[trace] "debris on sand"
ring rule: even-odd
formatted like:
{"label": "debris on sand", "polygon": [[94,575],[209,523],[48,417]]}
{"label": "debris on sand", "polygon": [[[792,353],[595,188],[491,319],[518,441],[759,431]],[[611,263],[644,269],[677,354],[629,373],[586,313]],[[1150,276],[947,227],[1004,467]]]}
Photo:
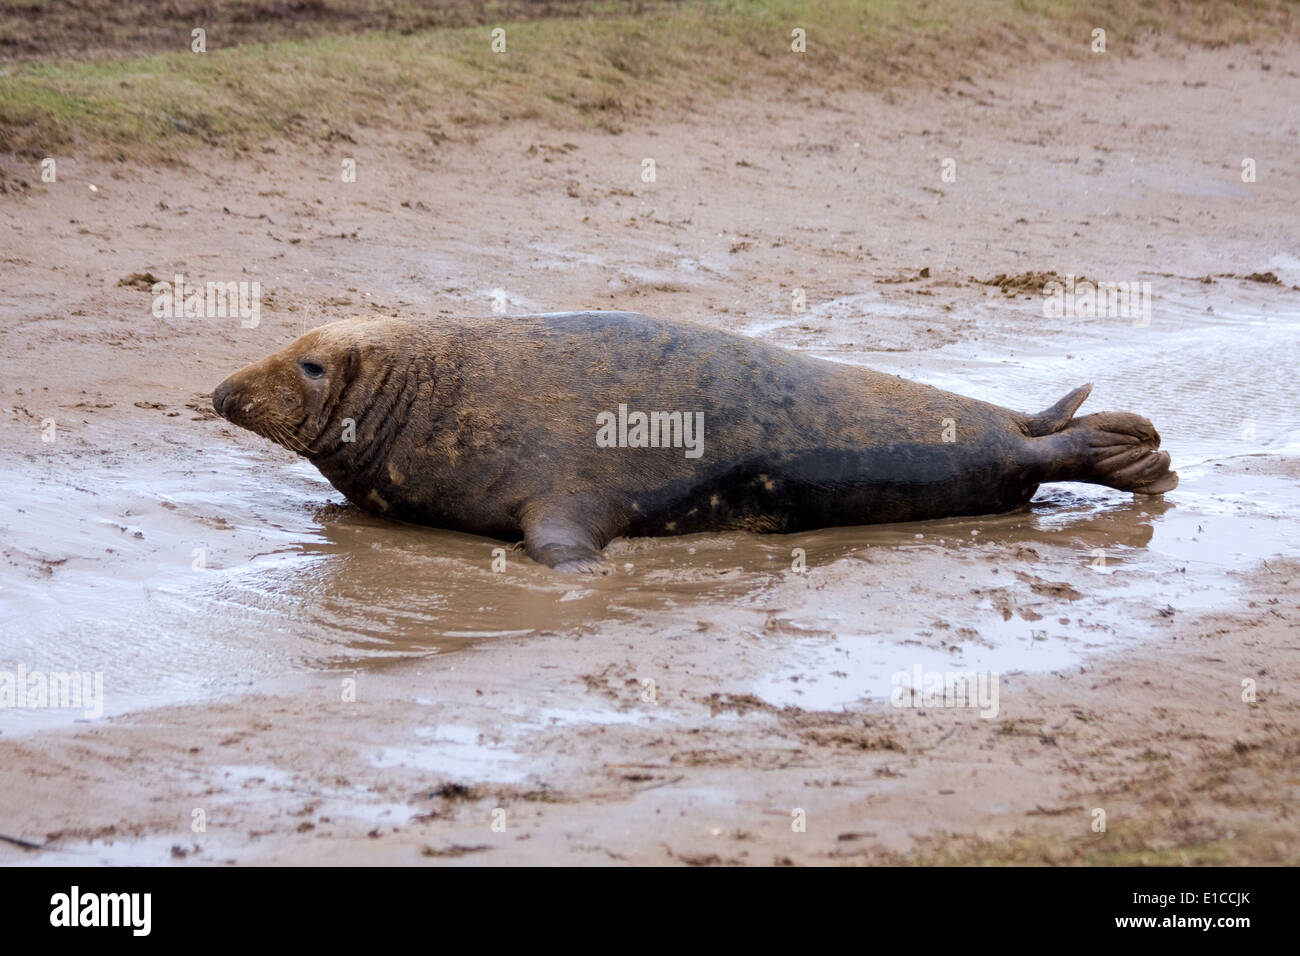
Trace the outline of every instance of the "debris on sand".
{"label": "debris on sand", "polygon": [[143,273],[133,273],[119,280],[117,284],[121,286],[138,289],[144,291],[151,291],[154,285],[160,281],[151,273],[145,272]]}
{"label": "debris on sand", "polygon": [[908,272],[902,274],[894,277],[879,279],[875,280],[879,284],[896,284],[916,282],[931,277],[931,271],[928,266],[921,268],[915,275]]}
{"label": "debris on sand", "polygon": [[[1062,277],[1054,270],[1042,272],[1030,271],[1015,275],[999,274],[989,279],[982,280],[971,276],[970,280],[978,284],[998,287],[1000,291],[1009,296],[1024,294],[1041,294],[1045,285],[1051,281],[1060,281]],[[1089,281],[1085,276],[1077,276],[1075,282],[1080,283]]]}

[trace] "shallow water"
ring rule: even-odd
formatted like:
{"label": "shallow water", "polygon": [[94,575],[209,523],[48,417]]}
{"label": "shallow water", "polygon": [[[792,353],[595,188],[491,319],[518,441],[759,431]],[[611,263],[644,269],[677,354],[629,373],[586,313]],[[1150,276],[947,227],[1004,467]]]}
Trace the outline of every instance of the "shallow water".
{"label": "shallow water", "polygon": [[[917,527],[949,548],[975,533],[983,543],[1063,545],[1076,551],[1080,570],[1116,577],[1097,598],[1079,601],[1084,627],[1049,620],[1040,626],[1019,620],[980,619],[981,642],[968,642],[958,652],[900,645],[899,638],[926,628],[926,615],[903,600],[889,607],[888,627],[837,632],[834,641],[808,639],[787,668],[761,679],[754,691],[772,703],[822,707],[844,706],[865,695],[886,700],[898,670],[1015,672],[1059,668],[1079,659],[1082,652],[1150,632],[1141,609],[1164,607],[1167,613],[1204,610],[1229,604],[1239,595],[1239,573],[1273,556],[1300,554],[1300,417],[1292,399],[1300,336],[1300,305],[1280,309],[1273,294],[1245,292],[1228,302],[1222,294],[1157,298],[1149,327],[1135,327],[1126,319],[1039,319],[1040,336],[1028,342],[1001,322],[1007,310],[1041,316],[1039,299],[996,300],[974,310],[979,345],[956,344],[922,352],[854,354],[850,333],[828,350],[807,350],[833,360],[865,365],[1014,408],[1037,411],[1084,381],[1096,386],[1081,412],[1136,409],[1156,423],[1181,479],[1178,489],[1164,498],[1142,499],[1090,485],[1063,483],[1042,487],[1028,511],[993,518],[959,519],[888,529],[836,529],[818,533],[823,542],[845,538],[903,548],[907,532]],[[763,334],[796,349],[807,318],[764,325]],[[854,324],[853,302],[839,299],[831,308]],[[868,317],[879,307],[874,295],[866,295],[856,313]],[[834,619],[828,608],[800,616],[810,621]],[[1078,583],[1079,576],[1043,571],[1045,575]]]}
{"label": "shallow water", "polygon": [[[828,328],[826,358],[863,364],[1013,407],[1038,410],[1087,380],[1096,386],[1083,410],[1136,409],[1157,423],[1182,481],[1168,498],[1141,499],[1088,485],[1046,486],[1028,509],[1010,515],[777,536],[716,535],[617,543],[610,548],[615,574],[604,580],[560,578],[508,551],[509,575],[491,572],[495,541],[382,521],[349,509],[309,464],[267,444],[217,441],[210,423],[194,429],[207,437],[201,454],[148,453],[112,456],[69,474],[9,459],[0,468],[8,493],[0,507],[0,532],[17,554],[50,562],[35,573],[10,561],[0,599],[0,669],[103,671],[106,714],[254,688],[288,668],[357,668],[454,651],[475,643],[631,621],[718,613],[732,607],[768,614],[778,625],[761,637],[788,645],[790,664],[757,679],[753,691],[773,703],[828,707],[888,696],[890,674],[913,666],[1018,671],[1058,668],[1116,640],[1141,639],[1158,607],[1182,612],[1225,605],[1238,596],[1237,574],[1272,556],[1300,554],[1300,415],[1293,406],[1295,357],[1300,354],[1300,308],[1279,307],[1290,296],[1251,288],[1157,298],[1150,328],[1134,328],[1125,320],[1038,319],[1033,340],[1011,330],[1005,316],[1037,313],[1038,300],[991,299],[972,308],[978,342],[912,352],[866,352],[876,296],[844,299],[793,321],[770,319],[751,330],[777,343],[799,348],[806,324]],[[1015,569],[994,557],[1018,546],[1065,550],[1077,559],[1048,558],[1036,573],[1086,592],[1063,617],[1001,612],[989,595],[1016,582]],[[76,709],[0,709],[0,731],[8,733],[84,718]],[[848,569],[815,590],[791,591],[787,573],[792,548],[805,548],[810,569]],[[918,642],[911,638],[965,624],[973,635]],[[925,588],[962,612],[940,623]],[[414,751],[379,758],[420,762]],[[461,743],[468,764],[479,758]]]}

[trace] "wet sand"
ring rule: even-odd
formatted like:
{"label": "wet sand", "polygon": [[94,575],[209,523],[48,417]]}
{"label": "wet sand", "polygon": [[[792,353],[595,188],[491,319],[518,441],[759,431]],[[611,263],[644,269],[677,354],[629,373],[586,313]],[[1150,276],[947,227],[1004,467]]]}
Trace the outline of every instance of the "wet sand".
{"label": "wet sand", "polygon": [[[935,91],[736,99],[677,120],[609,136],[518,124],[430,153],[393,142],[352,146],[358,182],[339,182],[339,155],[280,145],[257,160],[197,157],[187,170],[61,162],[59,183],[0,197],[2,348],[16,370],[3,384],[0,522],[0,669],[103,671],[105,715],[86,722],[74,709],[0,709],[0,832],[44,848],[0,844],[3,862],[809,863],[1001,858],[1078,862],[1121,849],[1159,862],[1297,861],[1297,830],[1285,813],[1295,782],[1300,420],[1292,395],[1300,322],[1295,140],[1300,51],[1228,49],[1028,68]],[[1027,510],[1009,515],[787,536],[717,535],[616,541],[610,579],[562,578],[511,553],[504,576],[491,570],[494,541],[383,522],[355,511],[307,463],[214,417],[207,396],[223,376],[318,324],[363,312],[417,316],[489,312],[495,299],[515,312],[614,307],[702,322],[1029,411],[1086,381],[1097,384],[1083,411],[1135,409],[1157,423],[1183,483],[1162,500],[1077,485],[1046,486]],[[150,293],[118,282],[142,273],[263,282],[262,322],[152,318]],[[1041,295],[991,278],[1048,272],[1152,284],[1152,318],[1044,318]],[[915,669],[997,672],[999,713],[890,706],[893,674]],[[1258,181],[1241,182],[1241,157],[1257,159]],[[957,159],[957,182],[940,181],[943,158]],[[643,158],[656,159],[657,182],[640,181]],[[807,574],[790,572],[796,548],[807,552]]]}

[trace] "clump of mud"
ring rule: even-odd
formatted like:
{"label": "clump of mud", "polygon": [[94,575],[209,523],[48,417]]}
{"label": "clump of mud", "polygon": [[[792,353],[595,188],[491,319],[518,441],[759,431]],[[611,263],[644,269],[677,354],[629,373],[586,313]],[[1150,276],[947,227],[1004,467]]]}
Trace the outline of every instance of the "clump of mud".
{"label": "clump of mud", "polygon": [[[1045,285],[1051,281],[1061,281],[1061,276],[1054,270],[1042,272],[1030,271],[1015,275],[999,274],[989,279],[979,279],[972,276],[970,280],[978,284],[997,287],[1007,296],[1041,294]],[[1084,276],[1075,276],[1076,283],[1080,283],[1090,281]]]}
{"label": "clump of mud", "polygon": [[151,273],[147,272],[141,273],[133,273],[120,279],[117,284],[119,286],[133,288],[144,291],[150,291],[160,280]]}

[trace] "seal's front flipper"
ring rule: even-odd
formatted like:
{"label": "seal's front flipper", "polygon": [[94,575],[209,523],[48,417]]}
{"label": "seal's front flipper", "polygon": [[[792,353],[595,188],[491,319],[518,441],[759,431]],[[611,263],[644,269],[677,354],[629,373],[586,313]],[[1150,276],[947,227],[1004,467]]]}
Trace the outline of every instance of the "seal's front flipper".
{"label": "seal's front flipper", "polygon": [[549,543],[535,547],[528,546],[526,542],[526,552],[535,560],[557,571],[563,572],[608,575],[610,570],[601,553],[593,548],[579,544],[568,545],[557,543]]}
{"label": "seal's front flipper", "polygon": [[525,536],[525,552],[534,560],[558,571],[600,574],[610,574],[609,568],[601,554],[602,543],[597,532],[581,521],[572,519],[540,509],[532,509],[522,523]]}

